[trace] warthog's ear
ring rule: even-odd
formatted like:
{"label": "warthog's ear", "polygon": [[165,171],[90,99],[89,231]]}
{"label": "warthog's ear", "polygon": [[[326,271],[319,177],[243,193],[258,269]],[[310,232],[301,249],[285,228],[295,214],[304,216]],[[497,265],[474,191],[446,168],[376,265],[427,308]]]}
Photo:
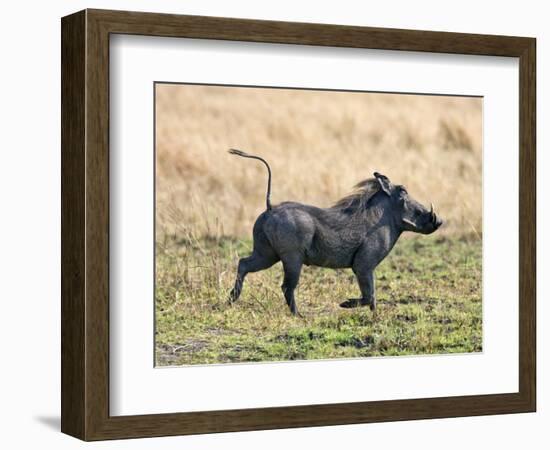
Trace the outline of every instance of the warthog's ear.
{"label": "warthog's ear", "polygon": [[379,173],[378,172],[374,172],[374,176],[377,180],[382,190],[389,196],[391,196],[392,188],[392,184],[388,178],[386,176]]}

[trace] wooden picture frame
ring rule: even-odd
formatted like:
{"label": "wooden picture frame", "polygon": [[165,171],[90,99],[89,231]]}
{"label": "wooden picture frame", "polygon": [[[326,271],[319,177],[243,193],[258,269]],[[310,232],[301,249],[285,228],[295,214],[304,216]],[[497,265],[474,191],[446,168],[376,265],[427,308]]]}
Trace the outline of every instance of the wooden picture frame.
{"label": "wooden picture frame", "polygon": [[[535,38],[529,38],[345,26],[99,10],[86,10],[62,18],[62,361],[62,405],[61,428],[64,433],[86,440],[129,438],[331,425],[526,412],[536,411],[536,239]],[[519,58],[519,119],[520,128],[519,151],[520,182],[519,203],[519,391],[514,393],[364,402],[130,416],[109,416],[109,35],[118,33],[151,36],[177,37],[360,48],[513,57]]]}

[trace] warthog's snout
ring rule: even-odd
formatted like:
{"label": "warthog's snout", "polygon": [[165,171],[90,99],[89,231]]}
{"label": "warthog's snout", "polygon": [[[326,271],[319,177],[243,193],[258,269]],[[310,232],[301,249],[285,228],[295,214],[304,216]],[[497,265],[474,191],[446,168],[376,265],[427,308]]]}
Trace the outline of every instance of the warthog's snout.
{"label": "warthog's snout", "polygon": [[407,196],[403,213],[405,215],[409,215],[411,218],[402,217],[401,221],[403,222],[406,231],[411,231],[423,234],[430,234],[436,231],[443,223],[443,221],[435,212],[433,204],[431,204],[429,210],[414,200]]}
{"label": "warthog's snout", "polygon": [[433,204],[430,205],[430,210],[426,212],[423,216],[424,220],[422,225],[418,226],[416,231],[417,231],[423,234],[430,234],[434,232],[439,228],[440,228],[443,223],[443,221],[435,212]]}

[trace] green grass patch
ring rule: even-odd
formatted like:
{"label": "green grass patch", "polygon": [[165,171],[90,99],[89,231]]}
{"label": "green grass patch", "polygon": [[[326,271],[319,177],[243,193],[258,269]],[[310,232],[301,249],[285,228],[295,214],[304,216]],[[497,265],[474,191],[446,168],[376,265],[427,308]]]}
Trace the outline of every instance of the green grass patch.
{"label": "green grass patch", "polygon": [[252,241],[227,238],[188,241],[174,237],[157,242],[156,267],[156,365],[175,365],[321,359],[381,356],[478,352],[482,350],[481,241],[473,237],[412,236],[399,241],[391,253],[375,271],[378,305],[375,315],[367,308],[341,309],[339,303],[349,298],[358,298],[359,290],[352,271],[304,267],[296,295],[298,307],[304,318],[291,316],[281,291],[282,268],[280,263],[265,271],[248,275],[241,297],[234,306],[227,303],[228,294],[233,284],[238,258],[250,254]]}

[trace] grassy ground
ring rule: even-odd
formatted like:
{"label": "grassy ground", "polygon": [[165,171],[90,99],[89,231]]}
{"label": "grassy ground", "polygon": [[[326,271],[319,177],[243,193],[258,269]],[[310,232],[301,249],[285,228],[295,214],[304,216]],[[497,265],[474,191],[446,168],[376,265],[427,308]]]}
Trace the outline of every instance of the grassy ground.
{"label": "grassy ground", "polygon": [[297,292],[297,305],[304,317],[296,318],[290,315],[281,291],[282,271],[280,262],[268,270],[248,276],[242,296],[235,305],[229,306],[226,301],[234,279],[238,257],[249,255],[251,248],[251,241],[226,238],[211,239],[167,238],[157,243],[156,326],[156,365],[171,365],[340,358],[375,356],[477,352],[482,350],[481,241],[475,236],[458,238],[450,236],[414,236],[402,239],[376,271],[378,308],[375,316],[368,307],[349,310],[338,307],[340,301],[359,296],[358,288],[351,270],[331,270],[305,266]]}

